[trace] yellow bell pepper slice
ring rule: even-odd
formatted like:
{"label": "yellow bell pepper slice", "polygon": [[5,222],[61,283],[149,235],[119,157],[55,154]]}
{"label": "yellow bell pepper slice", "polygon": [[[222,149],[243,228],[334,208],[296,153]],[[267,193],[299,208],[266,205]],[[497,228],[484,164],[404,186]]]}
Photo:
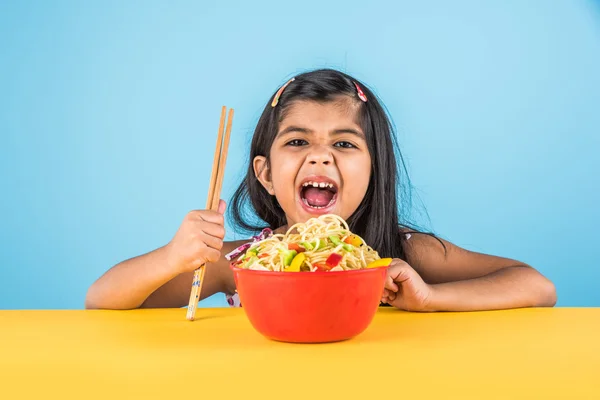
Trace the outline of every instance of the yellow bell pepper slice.
{"label": "yellow bell pepper slice", "polygon": [[359,247],[362,243],[361,239],[357,236],[355,235],[351,235],[344,240],[345,243],[352,245],[356,247]]}
{"label": "yellow bell pepper slice", "polygon": [[390,265],[392,261],[392,258],[381,258],[381,259],[373,261],[366,266],[366,268],[370,268],[385,267]]}
{"label": "yellow bell pepper slice", "polygon": [[300,253],[296,255],[292,261],[291,265],[284,270],[287,272],[300,272],[300,268],[306,258],[306,256],[304,253]]}

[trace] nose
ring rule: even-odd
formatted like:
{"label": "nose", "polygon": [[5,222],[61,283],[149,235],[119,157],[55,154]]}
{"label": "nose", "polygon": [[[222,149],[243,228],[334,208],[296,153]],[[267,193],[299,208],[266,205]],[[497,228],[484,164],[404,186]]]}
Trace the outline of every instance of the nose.
{"label": "nose", "polygon": [[333,156],[330,150],[325,146],[316,146],[311,150],[307,158],[308,163],[312,165],[319,165],[317,164],[329,165],[333,163]]}

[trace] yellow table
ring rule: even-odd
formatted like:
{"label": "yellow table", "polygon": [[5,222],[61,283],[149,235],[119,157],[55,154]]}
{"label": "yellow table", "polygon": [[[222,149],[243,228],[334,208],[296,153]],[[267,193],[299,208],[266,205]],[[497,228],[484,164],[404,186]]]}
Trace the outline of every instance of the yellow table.
{"label": "yellow table", "polygon": [[491,312],[419,314],[381,308],[367,331],[354,339],[334,344],[298,345],[269,341],[255,332],[240,309],[198,309],[198,320],[191,322],[185,319],[186,309],[115,311],[0,311],[0,399],[46,398],[161,399],[291,399],[421,399],[426,398],[455,399],[600,399],[600,309],[528,309]]}

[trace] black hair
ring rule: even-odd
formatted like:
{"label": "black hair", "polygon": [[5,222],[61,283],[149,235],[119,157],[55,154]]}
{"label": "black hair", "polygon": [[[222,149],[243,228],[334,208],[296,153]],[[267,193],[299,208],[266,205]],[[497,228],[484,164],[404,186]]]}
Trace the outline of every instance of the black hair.
{"label": "black hair", "polygon": [[[356,100],[358,107],[358,121],[365,135],[371,159],[371,176],[367,191],[361,203],[355,211],[347,220],[350,229],[361,237],[383,257],[406,259],[403,243],[407,231],[415,233],[419,231],[414,224],[410,222],[411,186],[404,160],[400,151],[391,121],[377,97],[365,84],[342,72],[331,69],[318,69],[295,76],[280,96],[276,107],[272,107],[271,103],[276,94],[271,96],[260,117],[252,138],[248,165],[245,177],[235,192],[230,204],[229,212],[236,226],[247,232],[257,232],[266,227],[277,229],[287,223],[285,215],[274,196],[270,195],[255,176],[252,160],[257,156],[265,156],[268,162],[271,148],[286,110],[296,101],[305,100],[321,102],[329,102],[339,100],[342,95]],[[360,100],[355,83],[360,86],[367,99],[366,103]]]}

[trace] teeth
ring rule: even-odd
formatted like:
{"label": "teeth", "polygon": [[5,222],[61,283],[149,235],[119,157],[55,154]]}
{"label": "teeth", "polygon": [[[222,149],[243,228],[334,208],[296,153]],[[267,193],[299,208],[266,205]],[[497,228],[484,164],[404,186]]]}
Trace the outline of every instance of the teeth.
{"label": "teeth", "polygon": [[303,182],[302,186],[305,187],[311,186],[317,188],[332,188],[335,186],[331,183],[325,182],[318,182],[308,181],[304,183]]}

